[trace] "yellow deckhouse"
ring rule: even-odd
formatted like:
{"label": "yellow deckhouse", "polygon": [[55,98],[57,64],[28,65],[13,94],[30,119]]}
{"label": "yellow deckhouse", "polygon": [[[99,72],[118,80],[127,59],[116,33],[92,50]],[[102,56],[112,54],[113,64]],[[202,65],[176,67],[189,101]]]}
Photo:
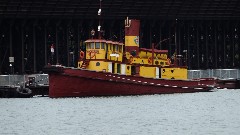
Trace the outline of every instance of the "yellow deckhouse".
{"label": "yellow deckhouse", "polygon": [[80,59],[78,63],[78,68],[99,71],[115,73],[126,75],[138,75],[144,77],[154,78],[177,79],[187,79],[187,68],[172,67],[170,61],[167,57],[168,51],[166,50],[162,50],[150,49],[140,48],[138,55],[132,57],[131,53],[127,52],[124,53],[124,44],[117,42],[109,41],[102,39],[91,39],[86,41],[86,52],[80,52]]}
{"label": "yellow deckhouse", "polygon": [[120,74],[127,75],[132,75],[153,78],[178,79],[187,79],[187,68],[178,66],[178,64],[172,64],[168,56],[168,50],[160,50],[154,49],[153,45],[152,48],[153,49],[139,48],[139,32],[140,22],[137,20],[129,20],[127,19],[125,23],[125,44],[118,42],[110,41],[99,38],[97,39],[90,39],[85,42],[86,48],[86,52],[80,51],[80,58],[78,64],[78,68],[90,70],[107,72]]}
{"label": "yellow deckhouse", "polygon": [[115,73],[121,73],[120,71],[120,64],[123,60],[123,43],[108,41],[101,39],[91,39],[86,41],[85,40],[86,46],[86,54],[85,54],[82,52],[80,52],[80,60],[78,63],[78,68],[88,69],[90,70],[103,71]]}

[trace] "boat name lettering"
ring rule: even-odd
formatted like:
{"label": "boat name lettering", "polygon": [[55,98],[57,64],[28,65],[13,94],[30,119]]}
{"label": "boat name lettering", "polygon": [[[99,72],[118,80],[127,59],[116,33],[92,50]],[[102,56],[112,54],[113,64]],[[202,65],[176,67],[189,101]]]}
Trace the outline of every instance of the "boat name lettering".
{"label": "boat name lettering", "polygon": [[99,54],[99,50],[91,50],[87,51],[87,53],[92,53]]}

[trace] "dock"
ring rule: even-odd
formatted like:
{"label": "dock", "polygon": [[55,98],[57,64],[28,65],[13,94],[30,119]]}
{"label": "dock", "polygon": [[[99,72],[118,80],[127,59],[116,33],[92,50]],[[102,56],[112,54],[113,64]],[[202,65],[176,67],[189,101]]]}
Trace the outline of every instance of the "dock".
{"label": "dock", "polygon": [[48,75],[46,74],[31,74],[29,75],[0,75],[0,98],[16,98],[23,97],[42,96],[48,96],[49,88],[48,79]]}
{"label": "dock", "polygon": [[16,87],[4,86],[0,86],[0,98],[8,98],[15,97],[15,95]]}

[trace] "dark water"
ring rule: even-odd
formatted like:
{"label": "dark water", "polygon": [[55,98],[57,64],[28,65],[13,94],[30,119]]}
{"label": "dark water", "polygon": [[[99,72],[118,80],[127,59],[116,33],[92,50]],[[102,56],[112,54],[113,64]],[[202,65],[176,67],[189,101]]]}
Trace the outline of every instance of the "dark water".
{"label": "dark water", "polygon": [[21,135],[34,135],[38,134],[43,135],[69,135],[73,134],[94,135],[100,135],[104,134],[115,135],[136,135],[159,134],[170,135],[174,134],[185,135],[187,134],[198,135],[208,134],[213,135],[240,135],[240,90],[219,90],[215,92],[179,94],[157,95],[136,96],[118,97],[67,98],[53,99],[46,97],[38,97],[27,99],[0,99],[0,135],[10,134]]}

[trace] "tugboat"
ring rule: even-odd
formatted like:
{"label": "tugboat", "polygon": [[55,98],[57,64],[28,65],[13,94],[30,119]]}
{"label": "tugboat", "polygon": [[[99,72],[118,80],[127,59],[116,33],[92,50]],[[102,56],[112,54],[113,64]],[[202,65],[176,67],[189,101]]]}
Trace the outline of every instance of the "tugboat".
{"label": "tugboat", "polygon": [[[125,43],[106,40],[101,37],[101,25],[98,26],[98,38],[92,38],[96,35],[94,30],[90,31],[93,37],[85,41],[86,47],[86,52],[81,51],[79,55],[78,67],[77,68],[58,65],[48,65],[43,68],[49,75],[49,97],[55,98],[62,97],[111,96],[136,95],[151,94],[189,93],[194,92],[206,92],[214,89],[215,79],[211,78],[188,80],[187,77],[187,66],[180,66],[176,56],[173,64],[168,57],[168,50],[156,50],[153,45],[151,49],[141,48],[139,46],[139,37],[140,21],[133,19],[131,20],[127,18],[125,21]],[[98,13],[101,14],[101,5]]]}

